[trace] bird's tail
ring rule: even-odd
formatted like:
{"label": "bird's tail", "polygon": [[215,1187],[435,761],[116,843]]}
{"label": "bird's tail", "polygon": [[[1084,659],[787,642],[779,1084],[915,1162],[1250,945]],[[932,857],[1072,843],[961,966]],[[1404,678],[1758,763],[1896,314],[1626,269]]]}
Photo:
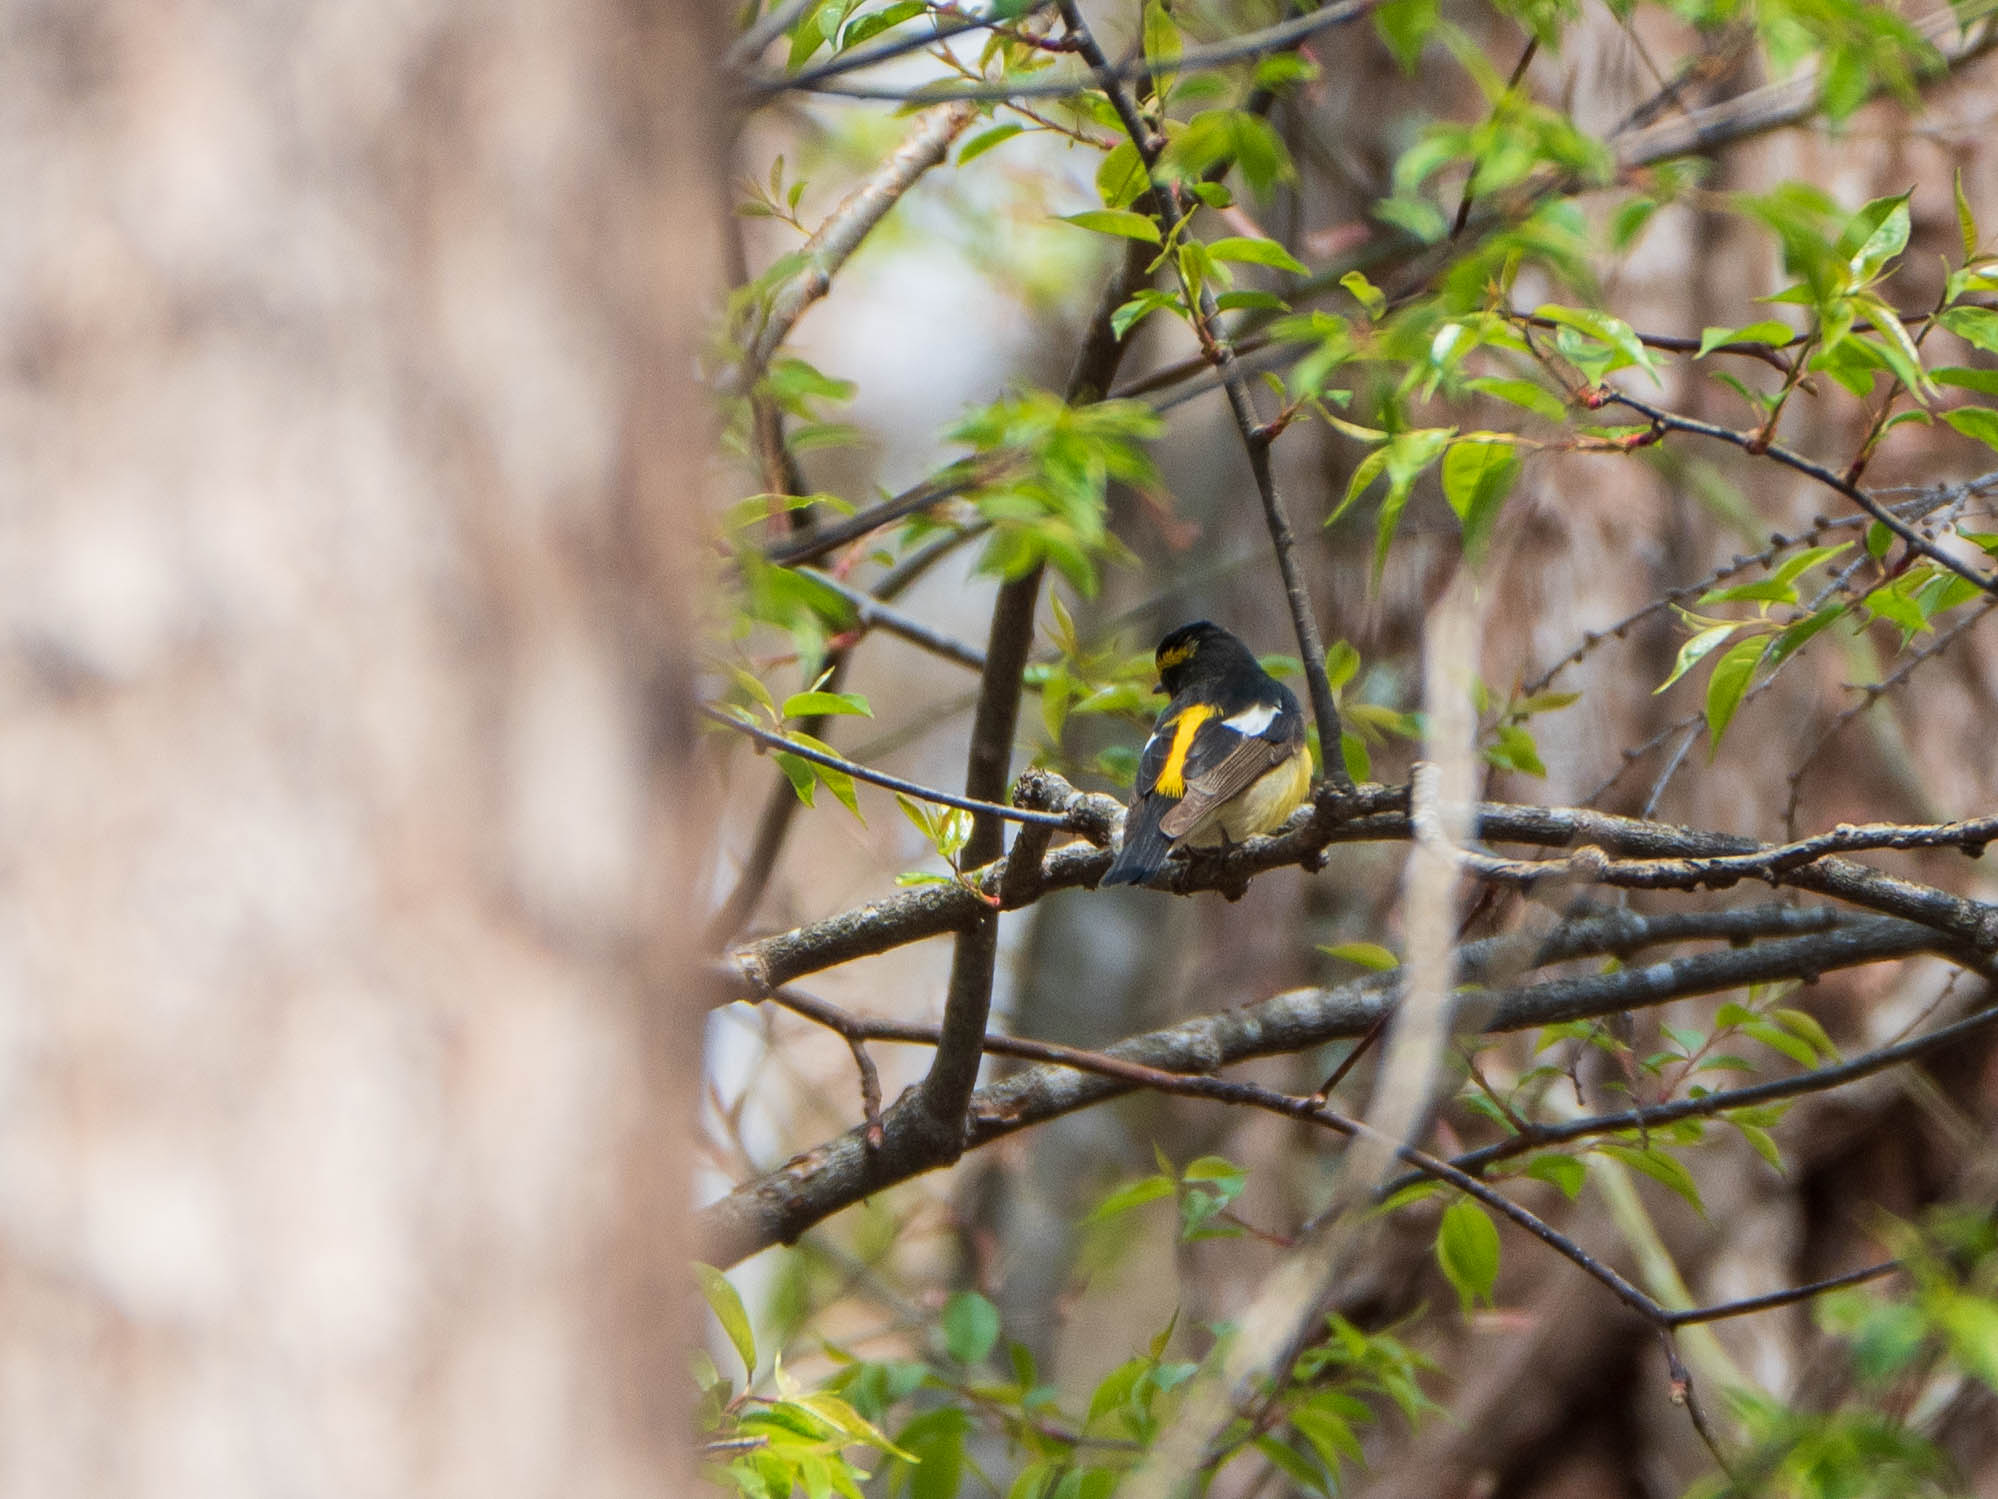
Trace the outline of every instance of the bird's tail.
{"label": "bird's tail", "polygon": [[1171,840],[1159,827],[1163,813],[1152,797],[1146,797],[1129,814],[1125,822],[1122,844],[1116,857],[1100,883],[1104,885],[1142,884],[1163,867],[1170,852]]}

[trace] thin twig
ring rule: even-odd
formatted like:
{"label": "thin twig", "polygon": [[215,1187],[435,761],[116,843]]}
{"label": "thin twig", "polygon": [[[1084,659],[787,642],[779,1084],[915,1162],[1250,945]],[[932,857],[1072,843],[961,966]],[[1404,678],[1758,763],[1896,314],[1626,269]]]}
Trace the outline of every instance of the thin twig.
{"label": "thin twig", "polygon": [[1876,521],[1884,525],[1915,552],[1966,579],[1987,593],[1998,594],[1998,579],[1973,568],[1945,552],[1864,489],[1819,464],[1781,446],[1759,441],[1755,435],[1673,413],[1613,389],[1605,389],[1601,395],[1604,403],[1623,406],[1643,416],[1661,429],[1705,436],[1770,459],[1814,479],[1851,500]]}
{"label": "thin twig", "polygon": [[941,658],[980,672],[985,669],[986,655],[974,646],[939,631],[908,614],[885,603],[874,593],[852,587],[829,574],[815,569],[804,569],[814,580],[845,598],[853,608],[856,620],[863,629],[878,629],[911,643]]}
{"label": "thin twig", "polygon": [[[1185,74],[1290,49],[1315,34],[1362,19],[1384,0],[1342,0],[1320,9],[1222,43],[1186,49],[1171,62],[1175,73]],[[1093,80],[1069,78],[1054,80],[1018,80],[964,87],[928,85],[906,88],[833,80],[809,86],[812,91],[854,98],[918,104],[957,101],[996,102],[1030,97],[1059,98],[1083,92]],[[1144,76],[1150,64],[1141,57],[1113,66],[1113,76],[1122,82]],[[773,93],[792,86],[791,81],[780,75],[766,75],[752,80],[757,89]]]}
{"label": "thin twig", "polygon": [[709,720],[747,736],[764,747],[786,753],[855,778],[928,802],[964,810],[989,818],[1062,827],[1070,825],[1065,817],[952,794],[900,778],[803,744],[746,722],[705,704],[700,710]]}
{"label": "thin twig", "polygon": [[[1820,111],[1823,80],[1819,70],[1808,70],[1782,82],[1761,87],[1717,104],[1621,137],[1617,144],[1618,165],[1627,169],[1681,156],[1710,152],[1744,138],[1800,122]],[[1998,43],[1998,31],[1988,17],[1964,30],[1954,6],[1943,6],[1911,24],[1937,47],[1942,61],[1936,73],[1946,72],[1985,53]]]}

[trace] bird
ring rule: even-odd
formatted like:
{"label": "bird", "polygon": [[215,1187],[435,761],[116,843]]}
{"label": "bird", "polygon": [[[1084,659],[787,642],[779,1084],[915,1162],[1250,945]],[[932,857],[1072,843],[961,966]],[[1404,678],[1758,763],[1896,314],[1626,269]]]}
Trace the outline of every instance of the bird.
{"label": "bird", "polygon": [[1246,645],[1228,630],[1204,619],[1173,628],[1158,644],[1155,659],[1162,689],[1170,698],[1143,749],[1120,849],[1101,882],[1106,885],[1142,884],[1163,867],[1174,845],[1224,846],[1278,828],[1310,792],[1311,764],[1303,717],[1293,693],[1266,672]]}

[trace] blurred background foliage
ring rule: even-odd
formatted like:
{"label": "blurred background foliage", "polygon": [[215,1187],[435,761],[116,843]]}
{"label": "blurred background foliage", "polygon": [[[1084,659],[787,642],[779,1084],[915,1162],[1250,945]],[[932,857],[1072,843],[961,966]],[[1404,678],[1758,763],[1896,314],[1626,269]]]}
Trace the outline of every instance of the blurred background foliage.
{"label": "blurred background foliage", "polygon": [[[734,146],[735,282],[704,364],[724,403],[734,505],[717,536],[708,681],[727,714],[928,786],[960,785],[994,591],[1045,567],[1014,758],[1122,796],[1155,711],[1151,643],[1186,618],[1226,622],[1305,696],[1303,666],[1216,346],[1249,374],[1346,728],[1337,759],[1358,781],[1404,781],[1419,747],[1423,621],[1460,567],[1475,569],[1482,631],[1470,681],[1486,797],[1608,810],[1778,841],[1845,823],[1966,819],[1995,805],[1987,577],[1998,410],[1998,181],[1988,7],[1789,0],[1354,2],[1298,17],[1260,0],[1111,0],[1078,13],[1121,80],[1109,88],[1078,61],[1076,18],[1047,5],[813,0],[739,14],[746,111]],[[1687,1332],[1726,1470],[1679,1405],[1655,1335],[1556,1258],[1453,1193],[1408,1194],[1375,1254],[1341,1281],[1310,1348],[1223,1437],[1194,1482],[1212,1494],[1998,1494],[1998,1262],[1991,1243],[1998,1060],[1985,1037],[1820,1096],[1533,1156],[1512,1180],[1539,1210],[1677,1307],[1747,1298],[1899,1256],[1897,1277]],[[1059,1119],[859,1205],[708,1285],[737,1365],[701,1369],[717,1475],[746,1494],[1104,1495],[1150,1446],[1184,1382],[1321,1203],[1338,1155],[1324,1133],[1195,1100],[1143,1094]],[[994,1027],[1082,1047],[1396,962],[1402,845],[1340,844],[1324,874],[1268,873],[1239,900],[1065,890],[1004,924]],[[1985,1005],[1983,978],[1937,959],[1912,959],[1458,1046],[1432,1144],[1446,1156],[1516,1125],[1821,1067]],[[779,752],[783,778],[737,743],[722,768],[718,941],[761,934],[959,873],[968,822]],[[705,1169],[717,1193],[852,1125],[861,1106],[846,1045],[773,1006],[735,1006],[711,1021]],[[949,959],[930,943],[815,976],[814,993],[872,1016],[937,1020]],[[1068,389],[1104,286],[1127,264],[1145,272],[1100,311],[1129,349],[1109,389]],[[1950,849],[1891,856],[1896,872],[1988,900],[1982,868]],[[1552,926],[1560,897],[1470,901],[1466,935]],[[1252,1066],[1272,1086],[1309,1093],[1351,1045]],[[908,1052],[881,1053],[886,1095],[918,1076]],[[1616,897],[1642,912],[1685,902],[1670,892]]]}

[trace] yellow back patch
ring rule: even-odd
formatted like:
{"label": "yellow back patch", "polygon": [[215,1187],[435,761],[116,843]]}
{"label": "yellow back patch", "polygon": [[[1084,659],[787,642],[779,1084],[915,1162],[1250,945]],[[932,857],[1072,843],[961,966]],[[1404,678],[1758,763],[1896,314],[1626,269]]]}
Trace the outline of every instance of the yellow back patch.
{"label": "yellow back patch", "polygon": [[1217,716],[1220,709],[1210,704],[1193,704],[1180,712],[1172,721],[1173,737],[1165,760],[1152,789],[1160,794],[1176,798],[1184,796],[1186,791],[1184,776],[1186,762],[1198,730],[1204,722]]}

